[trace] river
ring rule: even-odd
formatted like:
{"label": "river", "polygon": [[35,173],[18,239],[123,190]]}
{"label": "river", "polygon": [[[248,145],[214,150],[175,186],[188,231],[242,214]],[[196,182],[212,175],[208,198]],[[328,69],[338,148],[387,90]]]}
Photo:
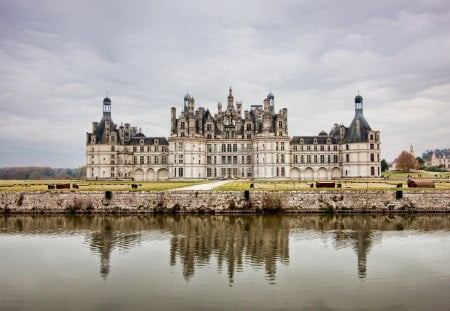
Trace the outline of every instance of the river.
{"label": "river", "polygon": [[64,216],[0,215],[0,310],[261,310],[448,310],[450,303],[450,215],[249,215],[189,215],[100,216],[96,215]]}

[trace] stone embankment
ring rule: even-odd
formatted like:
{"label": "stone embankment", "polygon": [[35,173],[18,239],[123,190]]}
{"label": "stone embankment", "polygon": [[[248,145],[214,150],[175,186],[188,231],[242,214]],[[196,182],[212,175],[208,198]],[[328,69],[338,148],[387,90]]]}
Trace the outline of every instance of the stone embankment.
{"label": "stone embankment", "polygon": [[136,191],[120,191],[114,192],[106,191],[56,191],[34,192],[0,192],[0,212],[8,213],[25,212],[70,212],[74,213],[83,212],[147,212],[151,213],[164,212],[214,212],[218,213],[239,212],[277,212],[281,211],[294,213],[313,212],[450,212],[450,191],[423,190],[405,191],[359,191],[353,190],[297,191],[185,191],[156,191],[152,192]]}

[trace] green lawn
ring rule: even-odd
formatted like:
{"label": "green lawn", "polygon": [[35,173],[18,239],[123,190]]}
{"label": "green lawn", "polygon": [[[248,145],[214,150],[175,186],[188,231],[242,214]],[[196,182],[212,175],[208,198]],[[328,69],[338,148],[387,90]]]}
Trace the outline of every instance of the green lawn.
{"label": "green lawn", "polygon": [[[79,189],[73,189],[72,185],[70,190],[91,191],[157,191],[173,189],[204,183],[207,182],[202,180],[188,181],[147,181],[143,182],[131,181],[97,181],[75,180],[35,180],[31,181],[15,180],[0,180],[0,191],[47,191],[48,189],[47,185],[52,184],[65,184],[69,183],[78,185]],[[138,188],[134,189],[130,186],[133,184],[137,184]],[[68,191],[66,188],[64,191]],[[58,189],[57,191],[62,191]]]}

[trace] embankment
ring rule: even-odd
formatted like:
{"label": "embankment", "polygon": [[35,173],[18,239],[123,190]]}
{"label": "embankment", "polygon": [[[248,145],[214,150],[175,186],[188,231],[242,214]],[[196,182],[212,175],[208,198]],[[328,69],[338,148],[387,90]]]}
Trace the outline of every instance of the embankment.
{"label": "embankment", "polygon": [[83,212],[181,212],[277,212],[281,211],[294,213],[313,212],[450,212],[450,191],[438,190],[375,191],[339,190],[327,190],[323,191],[175,191],[156,191],[152,192],[136,191],[69,191],[21,192],[0,192],[0,212],[9,213],[24,213],[31,212],[41,213],[70,212],[74,213]]}

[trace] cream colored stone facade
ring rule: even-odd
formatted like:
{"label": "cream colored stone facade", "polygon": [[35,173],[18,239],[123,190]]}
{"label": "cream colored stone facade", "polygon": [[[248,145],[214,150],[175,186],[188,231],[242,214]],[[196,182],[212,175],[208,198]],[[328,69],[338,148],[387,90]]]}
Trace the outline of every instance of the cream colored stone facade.
{"label": "cream colored stone facade", "polygon": [[380,155],[381,151],[380,132],[371,129],[363,114],[362,96],[355,97],[355,116],[349,128],[335,123],[330,133],[322,132],[317,136],[288,136],[288,112],[286,108],[275,111],[275,96],[270,92],[260,105],[252,105],[249,110],[242,111],[242,102],[234,102],[234,96],[230,87],[225,109],[219,102],[215,114],[201,107],[195,110],[195,99],[186,93],[181,113],[177,116],[176,107],[171,108],[171,128],[169,137],[146,137],[140,130],[127,124],[118,126],[111,120],[111,101],[106,97],[103,103],[103,117],[101,121],[93,123],[92,133],[87,133],[87,179],[123,179],[146,180],[183,179],[211,179],[234,178],[325,180],[344,177],[380,177]]}

